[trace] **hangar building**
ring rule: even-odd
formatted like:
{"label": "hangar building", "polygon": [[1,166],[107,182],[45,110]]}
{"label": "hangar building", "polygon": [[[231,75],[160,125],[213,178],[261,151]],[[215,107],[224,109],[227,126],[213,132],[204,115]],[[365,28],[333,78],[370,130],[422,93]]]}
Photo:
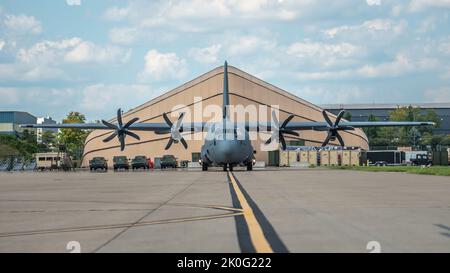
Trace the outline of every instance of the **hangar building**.
{"label": "hangar building", "polygon": [[[280,120],[285,120],[290,113],[295,116],[293,121],[323,121],[322,108],[317,106],[234,67],[228,65],[230,105],[241,105],[245,107],[252,105],[279,105]],[[223,84],[224,70],[222,65],[190,81],[123,114],[123,123],[137,116],[140,122],[153,122],[164,123],[162,112],[170,114],[173,107],[181,104],[186,106],[180,110],[194,111],[194,105],[201,102],[204,108],[210,105],[222,105]],[[153,132],[143,132],[137,131],[141,139],[140,141],[127,137],[125,150],[121,152],[117,138],[104,144],[103,139],[112,132],[105,130],[93,130],[86,139],[82,166],[88,166],[89,160],[96,156],[103,156],[112,163],[113,156],[122,155],[132,158],[137,155],[144,155],[151,158],[160,157],[166,154],[173,154],[180,160],[198,161],[203,140],[187,140],[188,146],[186,151],[181,144],[174,144],[167,152],[164,148],[170,135],[158,135]],[[312,131],[300,131],[300,137],[286,137],[288,146],[320,146],[326,136],[326,132]],[[357,129],[353,131],[342,132],[342,136],[347,146],[356,146],[368,150],[368,139],[362,130]],[[256,152],[256,161],[264,161],[269,165],[275,164],[272,161],[278,151],[262,151],[258,148],[270,137],[270,132],[262,138],[251,142]],[[193,122],[209,121],[210,117],[204,118],[200,116],[199,119],[193,118]],[[266,120],[260,117],[260,121],[264,120],[270,121],[270,109]],[[194,102],[194,97],[201,97],[201,100]],[[330,145],[339,145],[336,141]],[[114,117],[110,122],[116,122]],[[173,116],[171,120],[177,120]]]}

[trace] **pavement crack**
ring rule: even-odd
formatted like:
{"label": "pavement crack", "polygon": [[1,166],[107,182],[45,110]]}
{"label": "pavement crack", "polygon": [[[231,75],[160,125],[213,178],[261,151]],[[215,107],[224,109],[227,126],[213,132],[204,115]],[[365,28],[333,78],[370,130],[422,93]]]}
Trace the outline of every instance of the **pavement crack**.
{"label": "pavement crack", "polygon": [[95,253],[99,251],[106,246],[119,237],[131,228],[137,225],[144,219],[162,207],[167,204],[178,196],[182,194],[183,193],[194,184],[197,180],[194,180],[194,181],[176,193],[166,201],[162,203],[158,206],[156,208],[152,209],[144,215],[130,225],[126,227],[107,241],[98,247],[94,250],[91,252]]}

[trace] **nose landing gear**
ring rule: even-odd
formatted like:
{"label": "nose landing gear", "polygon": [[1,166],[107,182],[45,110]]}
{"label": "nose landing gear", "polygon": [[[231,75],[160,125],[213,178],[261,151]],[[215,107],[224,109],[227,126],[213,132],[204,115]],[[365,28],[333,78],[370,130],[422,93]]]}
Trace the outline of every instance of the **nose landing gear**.
{"label": "nose landing gear", "polygon": [[228,165],[228,167],[229,171],[233,171],[233,165],[230,164],[224,164],[223,167],[223,171],[227,171],[227,165]]}

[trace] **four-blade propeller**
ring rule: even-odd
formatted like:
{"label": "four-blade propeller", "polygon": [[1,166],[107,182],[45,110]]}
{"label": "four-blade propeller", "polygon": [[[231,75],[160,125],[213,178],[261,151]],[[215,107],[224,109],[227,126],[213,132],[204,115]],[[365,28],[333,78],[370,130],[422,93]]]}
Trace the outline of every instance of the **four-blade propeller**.
{"label": "four-blade propeller", "polygon": [[168,150],[171,146],[174,141],[176,143],[181,142],[185,149],[189,148],[185,140],[181,134],[183,132],[183,128],[181,127],[182,123],[182,120],[184,116],[184,112],[181,112],[179,116],[177,121],[174,125],[168,117],[166,113],[163,113],[163,117],[166,123],[171,127],[170,132],[170,138],[164,150]]}
{"label": "four-blade propeller", "polygon": [[272,118],[273,122],[272,127],[272,133],[271,137],[267,140],[265,144],[267,145],[271,143],[273,141],[281,142],[281,144],[284,151],[286,148],[286,143],[284,138],[284,134],[298,136],[300,135],[296,132],[292,130],[286,129],[287,124],[291,121],[294,116],[292,114],[280,125],[277,117],[275,111],[272,111]]}
{"label": "four-blade propeller", "polygon": [[324,109],[322,113],[327,124],[327,128],[317,128],[314,130],[319,131],[325,131],[329,132],[321,147],[325,147],[330,141],[337,139],[342,147],[346,145],[345,144],[340,134],[339,135],[339,131],[354,130],[355,130],[355,128],[350,126],[339,126],[339,124],[345,112],[344,110],[340,111],[334,123],[332,122],[327,113]]}
{"label": "four-blade propeller", "polygon": [[140,119],[136,117],[130,120],[124,125],[123,126],[122,119],[122,113],[120,107],[117,112],[117,120],[118,124],[113,124],[108,122],[102,119],[102,123],[109,128],[115,130],[112,134],[103,140],[103,142],[108,142],[110,141],[117,136],[119,140],[120,144],[121,151],[123,151],[125,147],[125,136],[128,135],[140,141],[140,137],[136,134],[128,130],[129,127],[134,123]]}

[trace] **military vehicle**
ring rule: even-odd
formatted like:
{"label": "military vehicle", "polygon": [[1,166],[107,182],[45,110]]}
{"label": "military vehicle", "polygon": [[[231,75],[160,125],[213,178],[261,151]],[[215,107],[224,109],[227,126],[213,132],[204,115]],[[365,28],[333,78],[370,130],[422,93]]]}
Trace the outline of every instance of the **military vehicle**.
{"label": "military vehicle", "polygon": [[177,167],[177,161],[175,157],[176,156],[170,155],[164,155],[161,159],[161,169],[168,168],[168,167],[175,168]]}
{"label": "military vehicle", "polygon": [[93,159],[89,161],[89,166],[91,171],[96,171],[94,170],[100,169],[104,171],[107,171],[108,168],[107,161],[104,157],[93,157]]}
{"label": "military vehicle", "polygon": [[147,157],[142,155],[137,155],[139,156],[136,156],[132,159],[131,164],[133,170],[137,169],[141,169],[141,168],[145,169],[149,169],[148,161]]}
{"label": "military vehicle", "polygon": [[113,159],[113,165],[114,171],[121,169],[129,170],[129,164],[128,160],[126,156],[114,156]]}

